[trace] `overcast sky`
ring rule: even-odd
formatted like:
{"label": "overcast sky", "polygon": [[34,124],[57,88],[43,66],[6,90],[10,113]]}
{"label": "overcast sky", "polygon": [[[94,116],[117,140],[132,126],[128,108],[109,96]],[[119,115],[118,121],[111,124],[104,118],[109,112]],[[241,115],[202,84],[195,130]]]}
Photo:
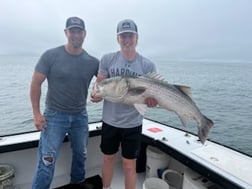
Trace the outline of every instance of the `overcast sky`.
{"label": "overcast sky", "polygon": [[65,26],[66,19],[71,16],[77,16],[83,18],[86,24],[87,32],[85,43],[83,47],[91,54],[99,58],[105,53],[119,49],[116,39],[116,26],[119,21],[126,18],[131,18],[137,23],[139,31],[139,41],[137,49],[141,53],[146,56],[155,58],[160,57],[171,59],[211,59],[252,61],[252,0],[126,0],[123,1],[119,0],[0,0],[0,22],[1,26],[0,37],[0,54],[16,54],[39,55],[47,49],[61,45],[66,43],[66,39],[63,31]]}

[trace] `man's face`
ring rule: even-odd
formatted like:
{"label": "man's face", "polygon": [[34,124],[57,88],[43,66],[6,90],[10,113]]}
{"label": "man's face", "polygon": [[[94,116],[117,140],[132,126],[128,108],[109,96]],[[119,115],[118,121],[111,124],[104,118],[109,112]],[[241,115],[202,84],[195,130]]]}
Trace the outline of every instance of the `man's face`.
{"label": "man's face", "polygon": [[122,51],[123,49],[127,50],[126,49],[130,50],[131,49],[135,49],[136,45],[137,45],[138,35],[139,34],[127,32],[125,33],[119,34],[117,38],[119,44],[120,44]]}
{"label": "man's face", "polygon": [[86,33],[85,31],[81,29],[76,27],[76,28],[67,29],[66,28],[65,33],[68,39],[68,43],[74,48],[82,48],[82,44],[83,44]]}

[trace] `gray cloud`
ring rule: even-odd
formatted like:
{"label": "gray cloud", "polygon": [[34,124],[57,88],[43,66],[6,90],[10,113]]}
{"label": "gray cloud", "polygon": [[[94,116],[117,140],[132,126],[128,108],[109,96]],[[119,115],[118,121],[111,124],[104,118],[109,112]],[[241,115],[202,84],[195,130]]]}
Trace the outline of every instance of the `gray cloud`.
{"label": "gray cloud", "polygon": [[87,37],[84,46],[90,53],[99,57],[106,52],[113,51],[118,49],[115,32],[117,22],[125,18],[131,18],[136,21],[139,29],[139,39],[138,50],[144,54],[155,58],[159,58],[163,57],[173,59],[226,59],[252,61],[252,56],[249,50],[252,49],[252,26],[251,22],[252,14],[252,2],[249,0],[236,0],[232,1],[228,0],[175,0],[157,0],[153,1],[139,0],[130,0],[126,1],[116,0],[108,0],[104,1],[96,0],[74,0],[70,1],[60,0],[26,0],[22,1],[14,0],[2,0],[0,3],[0,21],[1,25],[0,46],[0,54],[31,54],[40,55],[45,49],[64,44],[66,40],[63,32],[66,18],[70,16],[80,16],[85,20],[87,27]]}

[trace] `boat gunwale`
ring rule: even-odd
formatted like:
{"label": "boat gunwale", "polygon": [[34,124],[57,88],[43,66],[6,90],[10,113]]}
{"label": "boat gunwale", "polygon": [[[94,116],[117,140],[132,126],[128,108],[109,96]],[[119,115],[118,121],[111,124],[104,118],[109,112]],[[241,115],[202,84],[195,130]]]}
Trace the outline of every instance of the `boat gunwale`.
{"label": "boat gunwale", "polygon": [[[35,148],[38,147],[39,142],[39,135],[40,131],[29,131],[27,132],[17,133],[10,135],[1,136],[0,139],[0,154],[3,153],[14,151],[23,150],[31,148]],[[22,136],[23,135],[28,135],[26,136],[32,135],[30,136],[38,135],[38,137],[35,138],[37,139],[30,139],[26,141],[17,143],[7,144],[3,144],[3,142],[9,138],[14,138],[18,136]],[[90,130],[89,133],[89,137],[99,136],[101,134],[101,130],[99,127],[95,127],[95,128]],[[69,140],[67,135],[66,134],[64,141],[64,142],[68,142]],[[99,121],[90,123],[88,124],[96,124],[101,122],[102,121]],[[2,141],[2,145],[1,143]]]}

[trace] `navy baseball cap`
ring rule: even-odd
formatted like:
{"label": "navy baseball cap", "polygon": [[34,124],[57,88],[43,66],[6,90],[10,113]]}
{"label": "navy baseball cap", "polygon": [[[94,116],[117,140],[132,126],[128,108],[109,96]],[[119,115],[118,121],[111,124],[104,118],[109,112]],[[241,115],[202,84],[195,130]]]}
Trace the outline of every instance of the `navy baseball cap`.
{"label": "navy baseball cap", "polygon": [[66,24],[66,29],[77,28],[81,28],[79,29],[85,30],[85,25],[84,21],[80,18],[76,17],[71,17],[67,19]]}
{"label": "navy baseball cap", "polygon": [[137,27],[137,26],[133,20],[129,19],[125,19],[125,20],[120,21],[117,26],[117,33],[118,35],[124,33],[128,32],[129,33],[136,33],[138,32]]}

